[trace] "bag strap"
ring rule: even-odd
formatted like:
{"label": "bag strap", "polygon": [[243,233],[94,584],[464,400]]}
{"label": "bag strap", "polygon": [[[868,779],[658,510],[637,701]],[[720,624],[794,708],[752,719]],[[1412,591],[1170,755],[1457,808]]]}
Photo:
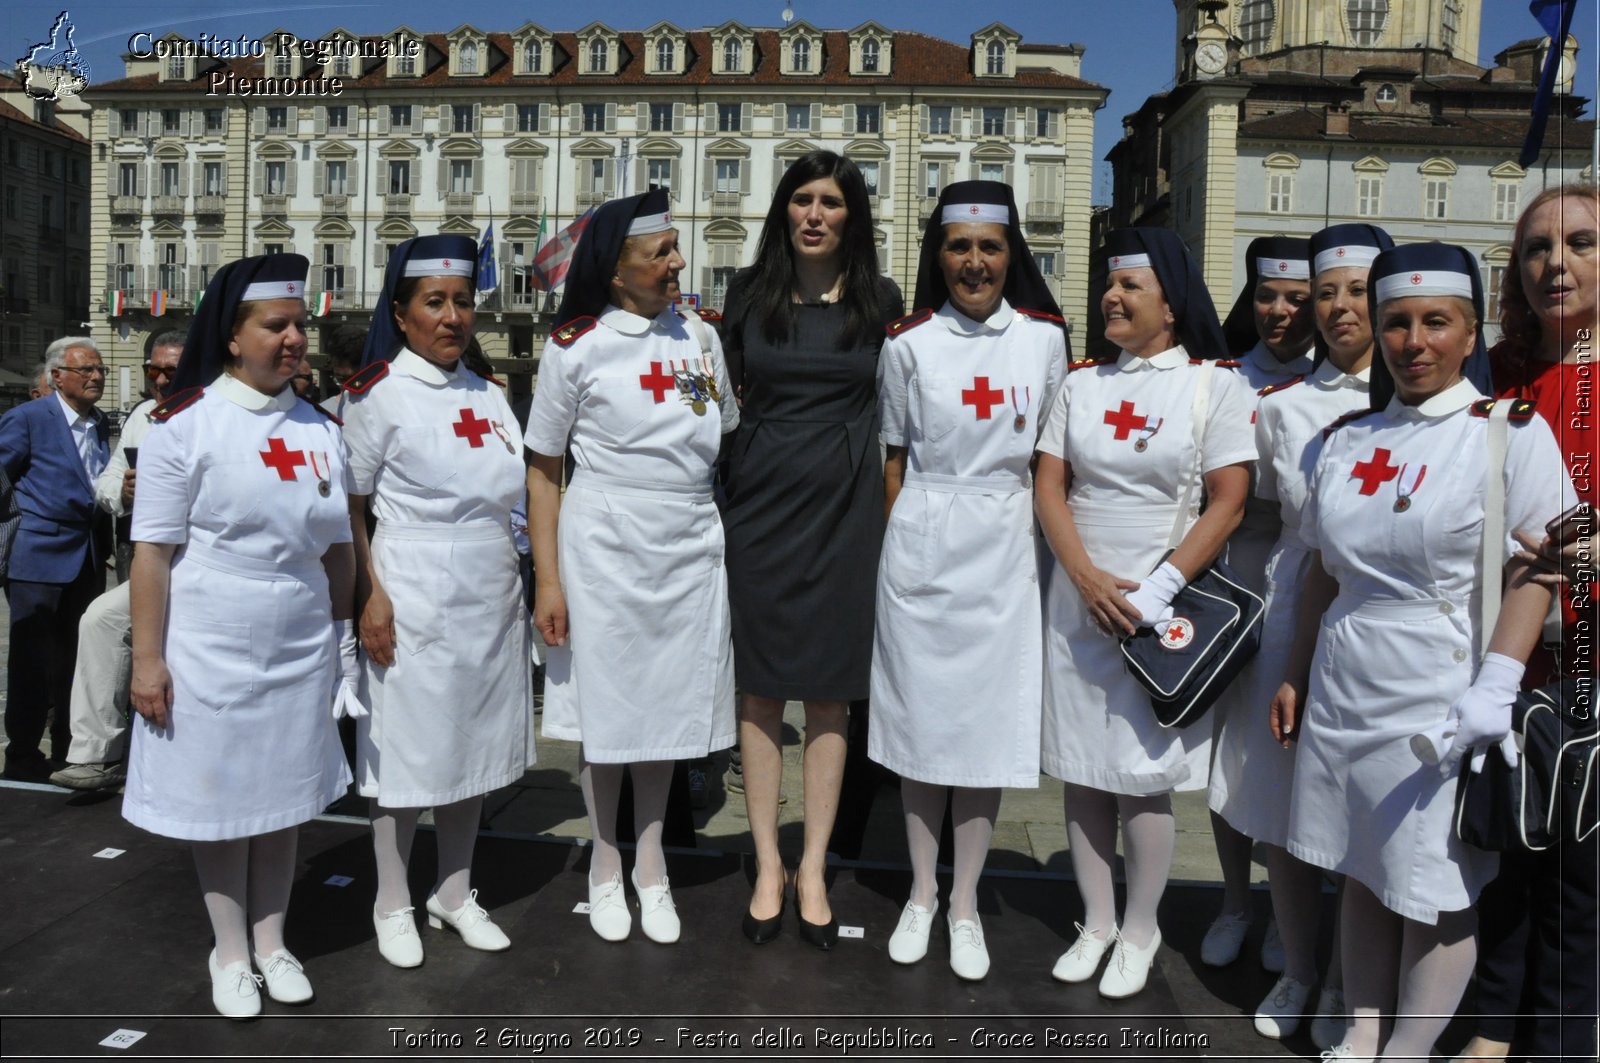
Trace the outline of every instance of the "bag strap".
{"label": "bag strap", "polygon": [[1203,435],[1209,412],[1209,399],[1215,367],[1213,361],[1207,360],[1201,363],[1191,408],[1191,425],[1195,458],[1193,476],[1187,476],[1169,539],[1168,551],[1175,550],[1182,541],[1186,529],[1188,512],[1195,487],[1202,474],[1203,460]]}
{"label": "bag strap", "polygon": [[1500,611],[1502,598],[1502,555],[1504,535],[1504,473],[1508,440],[1508,419],[1513,403],[1509,398],[1495,403],[1489,412],[1487,428],[1487,452],[1483,526],[1480,547],[1480,566],[1482,585],[1478,631],[1477,657],[1481,661]]}
{"label": "bag strap", "polygon": [[711,352],[711,347],[709,331],[703,321],[695,310],[685,307],[683,316],[689,324],[691,329],[696,335],[702,355],[709,356]]}

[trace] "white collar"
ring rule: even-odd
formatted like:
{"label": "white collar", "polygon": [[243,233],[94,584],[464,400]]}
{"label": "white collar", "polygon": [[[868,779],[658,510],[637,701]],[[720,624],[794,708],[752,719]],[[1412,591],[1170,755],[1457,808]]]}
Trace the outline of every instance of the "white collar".
{"label": "white collar", "polygon": [[1283,362],[1267,349],[1264,342],[1258,342],[1245,356],[1260,370],[1267,374],[1286,378],[1310,373],[1313,367],[1310,347],[1289,362]]}
{"label": "white collar", "polygon": [[291,409],[298,400],[288,382],[276,394],[268,395],[261,392],[228,373],[224,371],[211,387],[236,405],[253,412],[270,408],[281,412]]}
{"label": "white collar", "polygon": [[1147,357],[1141,357],[1125,350],[1121,352],[1117,361],[1117,369],[1122,372],[1133,372],[1147,369],[1166,370],[1188,364],[1190,358],[1185,348],[1181,344]]}
{"label": "white collar", "polygon": [[632,336],[643,336],[654,326],[664,332],[671,331],[671,320],[677,316],[670,305],[654,318],[648,318],[625,310],[612,304],[608,304],[598,317],[599,322],[622,334]]}
{"label": "white collar", "polygon": [[69,427],[76,427],[83,423],[91,425],[98,422],[101,413],[93,407],[88,415],[79,414],[64,398],[59,391],[52,390],[52,394],[65,414]]}
{"label": "white collar", "polygon": [[1345,374],[1330,359],[1326,359],[1316,367],[1310,377],[1312,382],[1325,390],[1335,390],[1341,388],[1355,388],[1364,392],[1369,390],[1371,365],[1370,360],[1367,366],[1353,374]]}
{"label": "white collar", "polygon": [[[424,358],[407,347],[403,347],[391,361],[391,369],[405,374],[426,384],[437,386],[444,386],[456,378],[455,373],[448,371]],[[461,368],[458,360],[456,373]]]}
{"label": "white collar", "polygon": [[974,335],[984,331],[1000,332],[1005,330],[1015,318],[1016,312],[1003,296],[994,312],[986,319],[980,322],[967,316],[955,308],[953,302],[948,301],[937,311],[935,316],[944,323],[951,332],[957,335]]}
{"label": "white collar", "polygon": [[1404,405],[1397,393],[1390,401],[1384,413],[1392,420],[1409,420],[1438,419],[1460,411],[1484,397],[1471,381],[1464,377],[1456,383],[1415,406]]}

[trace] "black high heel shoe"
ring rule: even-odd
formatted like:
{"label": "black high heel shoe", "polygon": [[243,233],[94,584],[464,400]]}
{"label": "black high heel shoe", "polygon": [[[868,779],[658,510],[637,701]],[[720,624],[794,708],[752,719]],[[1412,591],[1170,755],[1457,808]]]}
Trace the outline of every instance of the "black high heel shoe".
{"label": "black high heel shoe", "polygon": [[[787,877],[780,895],[780,907],[775,915],[766,919],[757,919],[747,910],[743,917],[742,928],[744,935],[753,943],[759,945],[769,943],[780,935],[787,898],[788,885]],[[802,933],[805,926],[802,920]]]}
{"label": "black high heel shoe", "polygon": [[839,933],[839,925],[836,918],[831,917],[826,924],[815,924],[805,919],[799,897],[798,884],[796,884],[796,910],[799,933],[802,940],[824,951],[831,950],[837,942]]}

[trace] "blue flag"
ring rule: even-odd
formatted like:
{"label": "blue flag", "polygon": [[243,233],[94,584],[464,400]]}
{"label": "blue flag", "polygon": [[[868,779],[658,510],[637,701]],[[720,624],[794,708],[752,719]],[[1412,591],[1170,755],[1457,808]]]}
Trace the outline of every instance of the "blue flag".
{"label": "blue flag", "polygon": [[1529,6],[1530,12],[1549,36],[1551,41],[1534,102],[1528,131],[1519,160],[1519,165],[1526,168],[1536,159],[1541,149],[1552,100],[1557,67],[1562,56],[1577,0],[1532,0]]}
{"label": "blue flag", "polygon": [[494,236],[493,223],[491,219],[479,249],[477,269],[479,291],[498,289],[497,265],[493,247]]}

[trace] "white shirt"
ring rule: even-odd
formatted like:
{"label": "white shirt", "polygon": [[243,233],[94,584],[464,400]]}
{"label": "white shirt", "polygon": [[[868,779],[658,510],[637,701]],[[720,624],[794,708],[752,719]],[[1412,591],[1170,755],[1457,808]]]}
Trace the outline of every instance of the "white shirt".
{"label": "white shirt", "polygon": [[[1477,563],[1483,516],[1487,462],[1487,418],[1470,413],[1470,405],[1483,397],[1469,381],[1463,380],[1418,405],[1406,406],[1396,396],[1385,410],[1343,425],[1320,444],[1310,493],[1302,517],[1301,536],[1310,547],[1321,550],[1325,570],[1340,582],[1340,591],[1364,599],[1468,598],[1478,585]],[[1558,446],[1543,417],[1535,416],[1509,425],[1504,473],[1506,537],[1517,530],[1542,538],[1544,524],[1577,501]]]}
{"label": "white shirt", "polygon": [[78,414],[57,390],[54,395],[65,417],[76,448],[91,485],[104,469],[108,459],[108,446],[98,438],[95,428],[101,417],[100,411],[91,408],[89,415]]}
{"label": "white shirt", "polygon": [[[1142,359],[1124,350],[1114,363],[1091,365],[1071,370],[1057,397],[1037,449],[1065,460],[1071,467],[1070,501],[1081,503],[1174,505],[1194,471],[1193,398],[1199,365],[1194,365],[1181,345]],[[1202,473],[1257,459],[1248,416],[1251,391],[1234,370],[1212,366],[1212,384],[1202,442]]]}
{"label": "white shirt", "polygon": [[703,353],[695,330],[670,307],[649,319],[609,305],[594,324],[565,347],[553,339],[544,348],[524,440],[527,447],[542,456],[560,456],[570,447],[578,468],[635,481],[704,487],[709,484],[722,435],[737,428],[739,417],[718,337],[708,327],[709,353]]}
{"label": "white shirt", "polygon": [[1344,374],[1331,361],[1325,360],[1302,382],[1261,398],[1254,430],[1260,455],[1256,496],[1279,503],[1285,534],[1298,537],[1317,445],[1325,429],[1346,414],[1368,407],[1370,366],[1354,374]]}
{"label": "white shirt", "polygon": [[122,477],[129,466],[126,449],[139,447],[151,424],[150,415],[158,403],[153,399],[145,399],[136,405],[125,417],[116,447],[112,450],[110,460],[95,481],[95,494],[98,504],[118,518],[127,514],[122,504]]}

